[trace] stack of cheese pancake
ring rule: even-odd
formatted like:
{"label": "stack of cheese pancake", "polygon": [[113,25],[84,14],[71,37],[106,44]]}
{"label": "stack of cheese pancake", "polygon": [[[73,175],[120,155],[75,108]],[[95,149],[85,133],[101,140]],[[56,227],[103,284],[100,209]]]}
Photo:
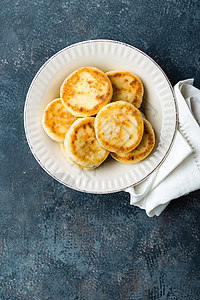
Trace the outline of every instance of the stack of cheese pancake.
{"label": "stack of cheese pancake", "polygon": [[55,141],[60,143],[61,150],[68,161],[84,170],[91,170],[99,166],[105,161],[109,154],[116,160],[123,163],[136,163],[142,160],[148,156],[154,147],[155,143],[155,138],[154,131],[151,125],[144,115],[139,109],[142,103],[144,90],[141,80],[135,75],[126,71],[113,71],[105,73],[98,69],[93,67],[83,67],[70,74],[63,82],[60,91],[60,97],[54,100],[48,104],[44,112],[42,121],[43,127],[48,136]]}

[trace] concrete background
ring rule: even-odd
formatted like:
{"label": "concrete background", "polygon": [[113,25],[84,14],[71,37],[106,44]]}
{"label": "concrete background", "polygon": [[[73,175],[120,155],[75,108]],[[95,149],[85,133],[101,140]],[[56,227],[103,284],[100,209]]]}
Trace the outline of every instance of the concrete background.
{"label": "concrete background", "polygon": [[200,300],[199,217],[199,205],[200,191],[193,192],[172,202],[160,217],[150,218],[141,209],[129,206],[129,196],[124,192],[106,195],[95,195],[81,193],[62,186],[47,174],[38,164],[31,153],[27,144],[23,127],[23,110],[27,90],[35,74],[45,61],[55,53],[70,44],[84,40],[102,38],[123,41],[141,49],[157,61],[166,73],[173,85],[179,80],[191,77],[195,78],[195,85],[200,89],[200,0],[143,0],[139,1],[123,0],[52,1],[48,0],[0,0],[0,94],[0,153],[1,165],[0,188],[0,299],[52,299],[61,300],[96,299],[115,300],[119,299],[148,300]]}

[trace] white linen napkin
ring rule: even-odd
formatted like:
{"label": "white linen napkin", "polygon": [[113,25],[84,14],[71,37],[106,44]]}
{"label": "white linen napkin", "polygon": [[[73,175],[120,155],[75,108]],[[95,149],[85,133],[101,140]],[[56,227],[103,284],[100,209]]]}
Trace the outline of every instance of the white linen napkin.
{"label": "white linen napkin", "polygon": [[172,149],[164,162],[148,179],[136,186],[125,189],[125,191],[130,193],[130,204],[140,207],[142,209],[146,210],[147,215],[151,217],[155,216],[159,216],[169,203],[172,200],[195,190],[200,189],[200,109],[200,90],[193,86],[193,78],[178,82],[175,86],[174,90],[178,105],[179,120],[178,121],[178,129]]}

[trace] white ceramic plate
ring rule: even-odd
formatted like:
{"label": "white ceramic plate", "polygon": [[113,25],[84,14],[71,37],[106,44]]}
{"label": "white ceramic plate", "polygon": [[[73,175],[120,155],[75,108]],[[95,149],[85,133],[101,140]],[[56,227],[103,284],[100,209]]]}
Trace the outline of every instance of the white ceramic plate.
{"label": "white ceramic plate", "polygon": [[[169,152],[174,139],[177,125],[177,111],[175,99],[171,85],[165,74],[159,66],[149,57],[141,51],[129,45],[120,42],[107,40],[94,40],[78,43],[70,46],[57,53],[46,62],[39,70],[32,82],[27,95],[24,112],[25,133],[31,150],[36,159],[46,172],[63,184],[74,189],[86,192],[95,193],[108,193],[122,190],[132,185],[138,184],[150,175],[164,160]],[[125,70],[133,72],[140,77],[144,85],[145,91],[143,103],[144,110],[156,133],[156,144],[154,150],[146,159],[139,163],[135,164],[123,164],[116,161],[111,158],[107,159],[99,168],[91,171],[85,171],[81,170],[76,166],[69,163],[62,154],[59,144],[50,139],[45,133],[42,127],[41,123],[43,112],[47,104],[54,99],[59,97],[59,90],[63,81],[73,70],[84,66],[94,66],[106,72],[112,70]]]}

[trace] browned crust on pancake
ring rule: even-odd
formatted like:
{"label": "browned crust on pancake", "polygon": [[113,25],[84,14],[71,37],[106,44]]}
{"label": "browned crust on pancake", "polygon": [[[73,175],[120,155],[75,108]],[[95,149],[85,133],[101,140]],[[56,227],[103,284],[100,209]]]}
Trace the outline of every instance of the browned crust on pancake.
{"label": "browned crust on pancake", "polygon": [[[74,131],[73,138],[71,138],[69,139],[70,145],[70,149],[73,153],[73,154],[77,156],[77,158],[81,160],[83,155],[79,154],[79,151],[77,151],[74,141],[77,140],[77,136],[80,129],[81,131],[82,127],[85,131],[87,126],[93,131],[94,135],[93,139],[94,138],[95,139],[94,121],[92,118],[91,120],[89,120],[87,124],[80,124],[77,126],[76,127]],[[82,152],[86,154],[88,152],[92,150],[91,146],[94,142],[94,140],[88,142],[86,138],[85,145],[81,148]]]}
{"label": "browned crust on pancake", "polygon": [[70,162],[72,164],[74,164],[81,169],[86,170],[84,171],[89,171],[94,169],[96,167],[86,167],[79,164],[75,162],[71,159],[69,158],[66,152],[65,148],[64,143],[60,143],[60,147],[62,152],[69,163]]}
{"label": "browned crust on pancake", "polygon": [[[49,103],[46,108],[44,112],[42,121],[44,129],[49,136],[49,133],[52,134],[51,138],[57,141],[64,141],[65,135],[66,133],[77,118],[72,115],[66,108],[63,104],[60,98],[58,98]],[[66,129],[64,132],[60,132],[58,128],[62,126]],[[57,105],[60,105],[59,109],[55,109]]]}
{"label": "browned crust on pancake", "polygon": [[[110,79],[112,83],[113,89],[113,94],[112,101],[125,101],[129,102],[135,106],[137,108],[139,108],[141,105],[143,97],[144,91],[143,85],[142,82],[139,77],[134,74],[130,72],[124,71],[111,71],[106,73]],[[130,87],[128,91],[127,88],[121,87],[115,84],[115,79],[118,78],[119,78],[126,76],[132,77],[132,82],[129,82]],[[122,99],[120,97],[120,93],[124,91],[127,91],[133,95],[133,96],[130,102],[129,99],[127,97]],[[126,84],[128,83],[128,79],[124,78],[124,83]]]}
{"label": "browned crust on pancake", "polygon": [[[144,159],[150,154],[154,147],[155,143],[155,137],[153,129],[150,123],[145,118],[144,120],[144,130],[143,137],[140,144],[133,150],[128,153],[127,153],[122,156],[119,154],[115,153],[111,153],[111,156],[115,159],[120,162],[127,163],[136,163]],[[141,148],[144,143],[147,143],[148,145],[145,149],[145,150],[141,152]]]}
{"label": "browned crust on pancake", "polygon": [[[76,163],[87,167],[95,167],[99,166],[107,157],[109,153],[107,150],[102,147],[101,146],[96,138],[94,126],[94,122],[95,118],[93,117],[86,117],[88,118],[80,119],[80,121],[77,125],[76,123],[72,129],[71,127],[71,131],[70,135],[68,139],[68,147],[71,154],[75,157],[76,157]],[[77,147],[76,143],[79,139],[81,147]],[[79,135],[79,130],[83,131],[84,136]],[[87,126],[89,129],[89,135],[87,131],[87,130]],[[94,157],[92,162],[92,156]],[[82,141],[80,140],[81,138],[82,136]],[[73,161],[75,161],[74,158]]]}
{"label": "browned crust on pancake", "polygon": [[[129,103],[121,101],[118,102],[112,103],[111,103],[104,107],[98,114],[96,118],[96,126],[95,126],[97,138],[101,145],[101,146],[110,151],[118,153],[125,153],[131,151],[133,148],[137,147],[141,140],[143,135],[143,119],[139,110]],[[110,116],[113,119],[115,123],[120,125],[120,130],[118,133],[119,135],[123,135],[123,129],[129,127],[131,130],[131,124],[130,126],[129,118],[126,119],[120,123],[118,119],[121,113],[121,109],[124,109],[123,115],[131,117],[134,117],[135,120],[139,129],[138,128],[137,134],[137,138],[134,143],[130,146],[122,145],[119,148],[119,145],[113,145],[115,144],[110,145],[109,141],[110,140],[106,141],[105,134],[101,129],[104,125],[105,124],[101,124],[101,116],[102,114],[104,119],[105,118],[109,120]],[[113,106],[119,110],[119,114],[115,114],[111,111],[113,110]],[[130,141],[133,136],[133,134],[129,133],[129,139]]]}
{"label": "browned crust on pancake", "polygon": [[[105,105],[111,101],[113,90],[111,82],[107,75],[100,70],[96,68],[92,67],[84,67],[75,71],[66,78],[61,87],[61,98],[65,106],[69,109],[71,113],[77,116],[82,117],[92,116],[98,113],[99,110]],[[95,88],[98,92],[94,99],[99,102],[90,109],[87,109],[86,107],[75,104],[71,105],[70,100],[77,94],[83,97],[88,96],[84,94],[84,91],[76,91],[74,87],[75,87],[79,80],[82,72],[88,72],[93,78],[93,80],[87,80],[89,87],[87,88]],[[103,93],[103,88],[106,88],[106,93]]]}

